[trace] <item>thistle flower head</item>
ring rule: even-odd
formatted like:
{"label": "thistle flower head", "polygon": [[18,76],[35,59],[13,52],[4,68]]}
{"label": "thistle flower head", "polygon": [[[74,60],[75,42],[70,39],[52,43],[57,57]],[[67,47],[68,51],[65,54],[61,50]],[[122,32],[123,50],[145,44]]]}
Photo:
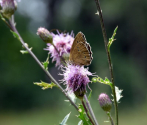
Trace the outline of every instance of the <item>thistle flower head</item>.
{"label": "thistle flower head", "polygon": [[16,1],[12,0],[1,0],[0,3],[1,4],[1,8],[2,10],[1,11],[4,17],[9,19],[14,13],[16,9],[16,5],[15,7],[16,3]]}
{"label": "thistle flower head", "polygon": [[88,76],[90,76],[93,74],[87,70],[89,69],[87,69],[82,66],[82,67],[69,64],[67,64],[67,68],[66,66],[63,74],[64,78],[63,82],[64,81],[67,87],[66,90],[69,92],[74,92],[74,93],[77,97],[81,99],[81,97],[82,99],[86,91],[86,86],[90,81]]}
{"label": "thistle flower head", "polygon": [[37,32],[37,36],[38,34],[42,40],[46,43],[51,43],[51,45],[53,41],[53,37],[51,33],[46,29],[42,27],[38,28]]}
{"label": "thistle flower head", "polygon": [[108,95],[104,93],[101,93],[99,96],[98,101],[99,99],[99,103],[102,109],[107,112],[111,112],[110,111],[112,107],[112,103]]}
{"label": "thistle flower head", "polygon": [[[64,57],[62,58],[67,59],[69,56],[71,47],[74,39],[73,37],[73,33],[72,32],[69,36],[69,33],[65,34],[63,33],[59,33],[57,30],[58,34],[51,33],[53,37],[53,45],[49,43],[47,43],[47,47],[48,46],[45,50],[48,50],[51,55],[52,59],[53,57],[52,61],[56,61],[56,66],[60,66],[61,64],[61,57]],[[58,52],[56,51],[57,48]],[[55,48],[56,46],[56,49]]]}

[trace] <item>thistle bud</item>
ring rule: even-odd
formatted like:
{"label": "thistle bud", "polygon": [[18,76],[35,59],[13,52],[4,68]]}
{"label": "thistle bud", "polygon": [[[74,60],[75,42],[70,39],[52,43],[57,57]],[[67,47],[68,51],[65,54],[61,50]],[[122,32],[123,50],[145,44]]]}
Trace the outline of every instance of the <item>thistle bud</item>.
{"label": "thistle bud", "polygon": [[82,99],[83,99],[84,96],[86,92],[86,89],[82,89],[81,91],[81,88],[78,88],[75,92],[74,90],[74,94],[75,94],[77,98]]}
{"label": "thistle bud", "polygon": [[16,1],[14,3],[14,0],[3,0],[0,2],[1,6],[1,13],[2,13],[4,17],[9,19],[14,13],[16,9],[15,3]]}
{"label": "thistle bud", "polygon": [[51,43],[51,45],[53,41],[53,37],[50,32],[46,29],[42,27],[38,28],[37,32],[37,36],[38,34],[42,40],[46,43]]}
{"label": "thistle bud", "polygon": [[112,103],[108,95],[104,93],[101,93],[99,96],[98,101],[99,99],[99,103],[102,109],[107,112],[111,112],[110,111],[112,107]]}

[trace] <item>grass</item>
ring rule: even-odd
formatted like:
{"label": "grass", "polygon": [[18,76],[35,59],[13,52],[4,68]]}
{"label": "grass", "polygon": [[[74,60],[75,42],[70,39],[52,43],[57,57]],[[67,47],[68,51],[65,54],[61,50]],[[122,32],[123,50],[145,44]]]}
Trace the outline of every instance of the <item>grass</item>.
{"label": "grass", "polygon": [[[79,119],[75,116],[78,114],[77,110],[76,112],[72,106],[68,106],[70,107],[65,108],[65,111],[64,108],[58,108],[60,107],[54,108],[48,107],[40,109],[35,109],[27,111],[19,112],[12,111],[0,113],[0,125],[59,125],[60,121],[61,122],[65,115],[67,115],[71,110],[71,114],[67,123],[69,125],[77,125],[79,121]],[[138,108],[134,108],[132,109],[131,107],[128,109],[121,111],[119,111],[119,125],[147,125],[147,107],[145,106],[141,106],[140,110],[138,106]],[[109,125],[111,124],[103,121],[108,121],[108,119],[105,113],[105,112],[102,111],[102,109],[98,109],[97,112],[95,109],[96,116],[98,119],[100,125]]]}

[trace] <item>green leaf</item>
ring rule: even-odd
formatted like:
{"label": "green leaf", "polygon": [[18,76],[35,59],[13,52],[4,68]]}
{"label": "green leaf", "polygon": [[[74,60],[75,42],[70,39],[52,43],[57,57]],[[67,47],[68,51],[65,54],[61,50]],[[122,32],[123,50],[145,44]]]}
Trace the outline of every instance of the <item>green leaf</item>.
{"label": "green leaf", "polygon": [[[26,50],[21,50],[19,51],[23,54],[27,54],[30,53]],[[32,46],[31,48],[28,49],[31,50],[32,50]]]}
{"label": "green leaf", "polygon": [[107,45],[108,49],[109,52],[110,50],[110,46],[112,45],[113,41],[115,41],[114,37],[115,37],[118,27],[118,25],[115,29],[111,38],[109,38],[109,41]]}
{"label": "green leaf", "polygon": [[27,54],[30,53],[26,50],[21,50],[19,51],[23,54]]}
{"label": "green leaf", "polygon": [[70,115],[70,114],[71,113],[67,114],[59,125],[66,125],[66,123]]}
{"label": "green leaf", "polygon": [[48,56],[45,62],[42,62],[43,65],[45,70],[48,70],[49,60],[49,53]]}
{"label": "green leaf", "polygon": [[42,87],[43,90],[50,88],[52,89],[52,87],[57,87],[57,85],[52,82],[50,83],[46,83],[42,81],[40,82],[42,83],[35,82],[34,84],[39,86]]}
{"label": "green leaf", "polygon": [[83,123],[83,125],[92,125],[92,124],[89,119],[88,119],[84,109],[83,105],[79,104],[79,108],[78,112],[79,110],[79,115],[77,117],[81,119]]}
{"label": "green leaf", "polygon": [[19,37],[17,33],[12,31],[13,30],[10,30],[14,37],[18,39],[19,41]]}
{"label": "green leaf", "polygon": [[107,84],[105,85],[110,85],[112,88],[112,84],[108,78],[106,76],[104,80],[100,77],[93,77],[92,80],[93,82],[93,78],[95,83],[96,81],[100,83]]}
{"label": "green leaf", "polygon": [[82,120],[80,120],[78,124],[78,125],[82,125]]}
{"label": "green leaf", "polygon": [[97,78],[95,77],[93,77],[92,80],[92,82],[96,83],[97,82]]}

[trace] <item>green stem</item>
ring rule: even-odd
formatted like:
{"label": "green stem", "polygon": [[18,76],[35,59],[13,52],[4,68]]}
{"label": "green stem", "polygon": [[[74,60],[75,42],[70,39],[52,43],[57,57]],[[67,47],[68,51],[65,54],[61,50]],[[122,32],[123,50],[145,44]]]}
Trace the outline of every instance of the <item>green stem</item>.
{"label": "green stem", "polygon": [[55,83],[64,94],[66,97],[76,109],[78,112],[78,107],[77,106],[70,98],[66,93],[65,91],[59,84],[52,76],[48,71],[44,69],[44,67],[37,57],[35,55],[25,44],[25,43],[17,30],[14,24],[14,20],[12,19],[9,20],[9,21],[11,28],[14,32],[18,34],[19,38],[19,39],[22,44],[34,59],[37,63],[42,69],[51,80],[54,84]]}
{"label": "green stem", "polygon": [[105,28],[102,14],[100,6],[100,4],[99,0],[95,0],[95,1],[97,8],[99,14],[101,27],[103,35],[105,47],[107,55],[109,67],[110,74],[111,76],[112,87],[112,91],[114,99],[115,114],[115,121],[116,125],[118,125],[118,106],[116,96],[115,87],[114,80],[113,71],[112,64],[111,60],[110,51],[108,51],[107,47],[108,41],[107,40],[107,36]]}
{"label": "green stem", "polygon": [[111,123],[111,125],[114,125],[114,123],[112,118],[110,112],[107,112],[107,114]]}

